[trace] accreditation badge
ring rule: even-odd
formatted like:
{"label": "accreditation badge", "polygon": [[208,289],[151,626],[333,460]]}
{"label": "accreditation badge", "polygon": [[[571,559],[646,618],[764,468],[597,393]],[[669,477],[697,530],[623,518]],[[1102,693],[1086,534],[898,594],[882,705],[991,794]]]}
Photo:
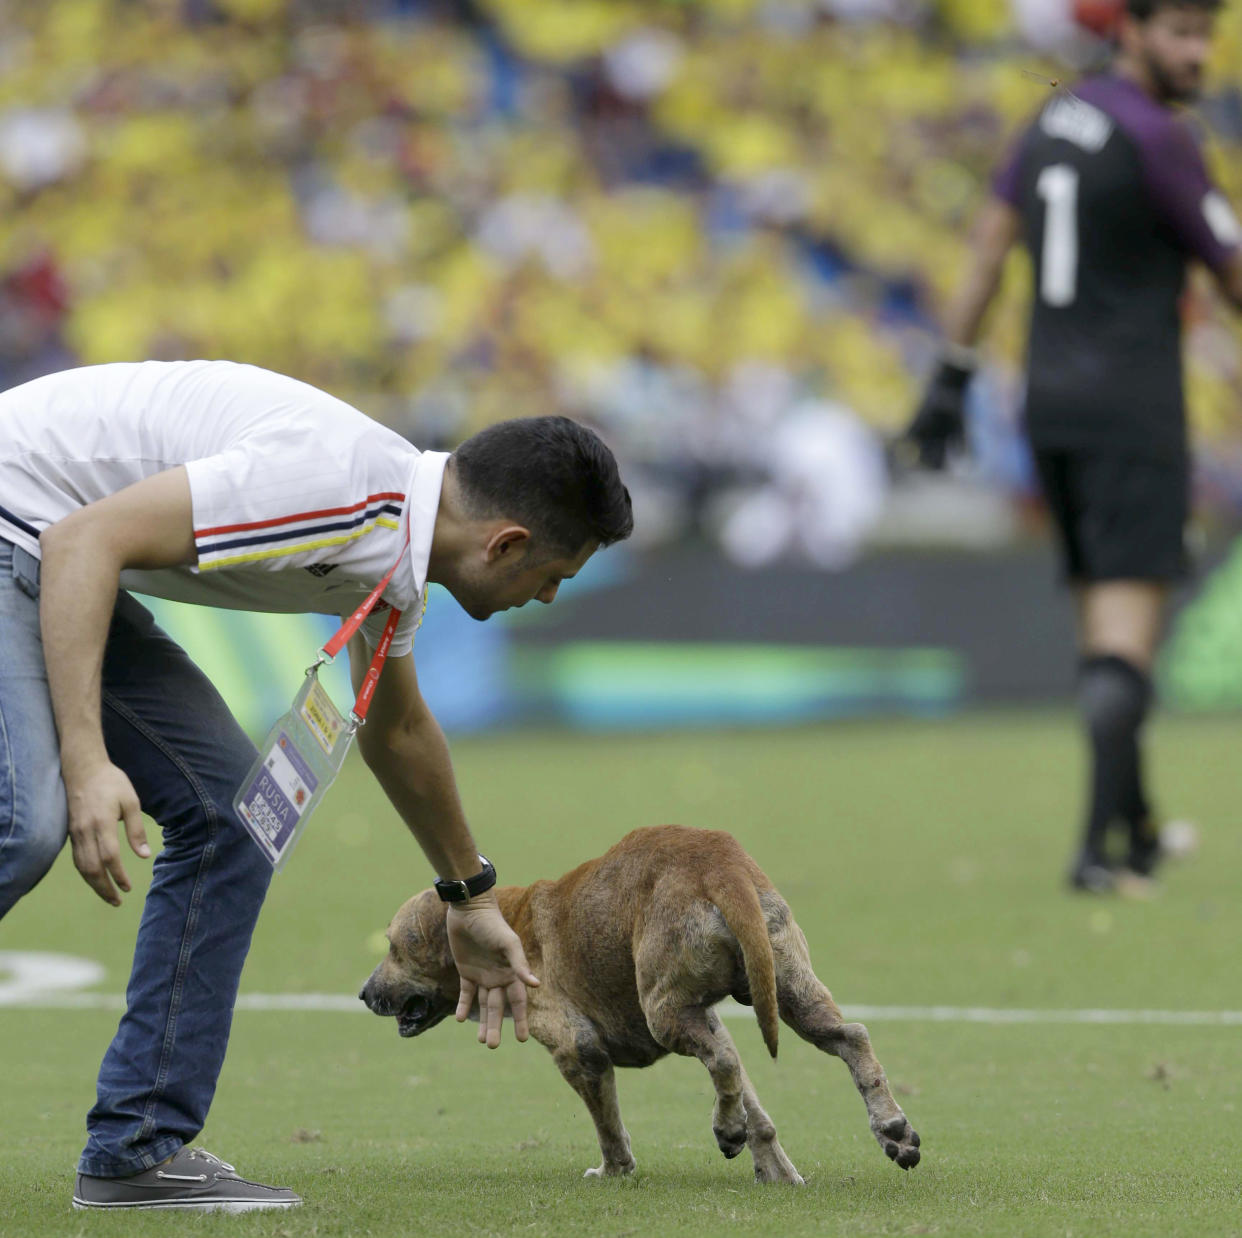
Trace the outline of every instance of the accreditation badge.
{"label": "accreditation badge", "polygon": [[273,725],[232,803],[244,826],[278,872],[282,868],[312,813],[341,769],[358,726],[354,721],[343,717],[318,679],[318,665],[311,668],[289,711]]}
{"label": "accreditation badge", "polygon": [[334,659],[378,603],[399,562],[399,558],[361,604],[321,649],[289,711],[273,725],[233,801],[233,806],[248,832],[278,872],[284,865],[293,846],[343,764],[354,736],[365,720],[402,612],[392,607],[348,719],[340,713],[318,680],[319,666]]}

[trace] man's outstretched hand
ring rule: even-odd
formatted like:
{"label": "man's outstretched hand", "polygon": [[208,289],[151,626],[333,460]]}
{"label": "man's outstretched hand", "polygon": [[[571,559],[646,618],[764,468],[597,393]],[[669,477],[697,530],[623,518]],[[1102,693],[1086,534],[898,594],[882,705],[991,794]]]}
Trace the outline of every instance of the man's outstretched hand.
{"label": "man's outstretched hand", "polygon": [[479,1012],[478,1041],[494,1049],[500,1044],[502,1021],[507,1006],[513,1017],[515,1036],[519,1042],[528,1039],[526,987],[540,984],[530,969],[520,940],[501,914],[494,896],[490,891],[464,903],[450,905],[447,914],[447,929],[450,948],[460,976],[460,994],[455,1016],[458,1022],[466,1021],[477,999]]}

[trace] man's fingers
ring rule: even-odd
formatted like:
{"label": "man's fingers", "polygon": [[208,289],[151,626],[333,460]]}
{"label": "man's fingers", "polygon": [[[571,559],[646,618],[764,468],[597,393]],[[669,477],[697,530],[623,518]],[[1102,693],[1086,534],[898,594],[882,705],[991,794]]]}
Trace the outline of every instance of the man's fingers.
{"label": "man's fingers", "polygon": [[105,869],[121,890],[127,893],[133,889],[120,857],[118,850],[105,859],[104,864]]}
{"label": "man's fingers", "polygon": [[122,801],[122,810],[127,838],[132,849],[140,858],[149,858],[151,853],[142,820],[140,804],[134,799],[129,801]]}
{"label": "man's fingers", "polygon": [[66,784],[74,859],[75,865],[89,885],[107,902],[119,906],[121,901],[118,891],[130,892],[132,886],[122,860],[117,821],[123,820],[128,843],[137,855],[146,859],[151,853],[142,823],[140,802],[128,777],[116,766],[105,764],[90,771],[75,785]]}
{"label": "man's fingers", "polygon": [[[122,861],[115,821],[102,820],[94,823],[93,828],[100,866],[112,879],[121,891],[128,893],[132,890],[132,885]],[[133,807],[136,813],[137,803],[135,799]],[[128,831],[129,825],[128,819],[125,825]]]}
{"label": "man's fingers", "polygon": [[457,1022],[464,1022],[469,1016],[474,1004],[477,988],[476,984],[462,976],[460,982],[459,1000],[456,1008],[455,1017]]}
{"label": "man's fingers", "polygon": [[83,878],[102,899],[114,906],[119,906],[121,901],[100,859],[97,841],[93,833],[71,833],[71,841],[74,864]]}
{"label": "man's fingers", "polygon": [[483,987],[479,987],[477,994],[478,1003],[476,1041],[481,1044],[485,1044],[487,1035],[487,1010],[488,990]]}
{"label": "man's fingers", "polygon": [[471,1016],[473,1002],[478,1001],[478,1041],[494,1049],[501,1043],[503,1022],[507,1009],[513,1013],[516,1038],[526,1040],[529,1034],[527,1013],[528,1005],[527,986],[538,987],[541,982],[531,969],[520,940],[495,907],[480,906],[476,908],[449,908],[448,923],[449,942],[461,979],[460,995],[456,1011],[458,1022]]}
{"label": "man's fingers", "polygon": [[520,981],[537,988],[540,982],[531,970],[520,940],[514,933],[507,954],[508,963]]}
{"label": "man's fingers", "polygon": [[120,907],[122,901],[111,881],[106,873],[101,872],[95,875],[86,876],[86,880],[91,887],[104,901],[115,907]]}
{"label": "man's fingers", "polygon": [[[505,990],[501,988],[493,988],[487,992],[486,1015],[486,1042],[489,1048],[496,1048],[500,1045],[505,1007]],[[483,1019],[481,1010],[481,1024]]]}
{"label": "man's fingers", "polygon": [[520,980],[507,987],[506,996],[513,1019],[515,1037],[520,1043],[528,1039],[527,998],[525,983]]}

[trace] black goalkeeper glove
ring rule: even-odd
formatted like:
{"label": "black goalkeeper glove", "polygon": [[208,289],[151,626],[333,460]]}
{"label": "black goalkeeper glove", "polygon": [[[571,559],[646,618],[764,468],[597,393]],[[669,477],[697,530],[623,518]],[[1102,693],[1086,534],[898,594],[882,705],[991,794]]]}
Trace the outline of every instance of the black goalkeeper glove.
{"label": "black goalkeeper glove", "polygon": [[966,389],[974,373],[973,366],[946,359],[938,366],[904,438],[917,449],[917,462],[920,466],[935,470],[943,470],[950,449],[961,447],[965,438],[964,414]]}

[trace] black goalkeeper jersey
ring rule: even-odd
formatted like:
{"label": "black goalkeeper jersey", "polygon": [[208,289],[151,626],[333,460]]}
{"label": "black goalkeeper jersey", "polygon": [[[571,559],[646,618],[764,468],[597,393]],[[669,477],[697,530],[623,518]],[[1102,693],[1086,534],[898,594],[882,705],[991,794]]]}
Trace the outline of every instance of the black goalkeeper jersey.
{"label": "black goalkeeper jersey", "polygon": [[1190,257],[1221,267],[1242,238],[1226,200],[1212,187],[1190,130],[1176,115],[1126,79],[1107,75],[1091,78],[1052,99],[1021,137],[995,182],[996,193],[1020,212],[1035,274],[1028,358],[1027,426],[1036,448],[1104,450],[1155,457],[1179,456],[1186,449],[1179,304]]}

